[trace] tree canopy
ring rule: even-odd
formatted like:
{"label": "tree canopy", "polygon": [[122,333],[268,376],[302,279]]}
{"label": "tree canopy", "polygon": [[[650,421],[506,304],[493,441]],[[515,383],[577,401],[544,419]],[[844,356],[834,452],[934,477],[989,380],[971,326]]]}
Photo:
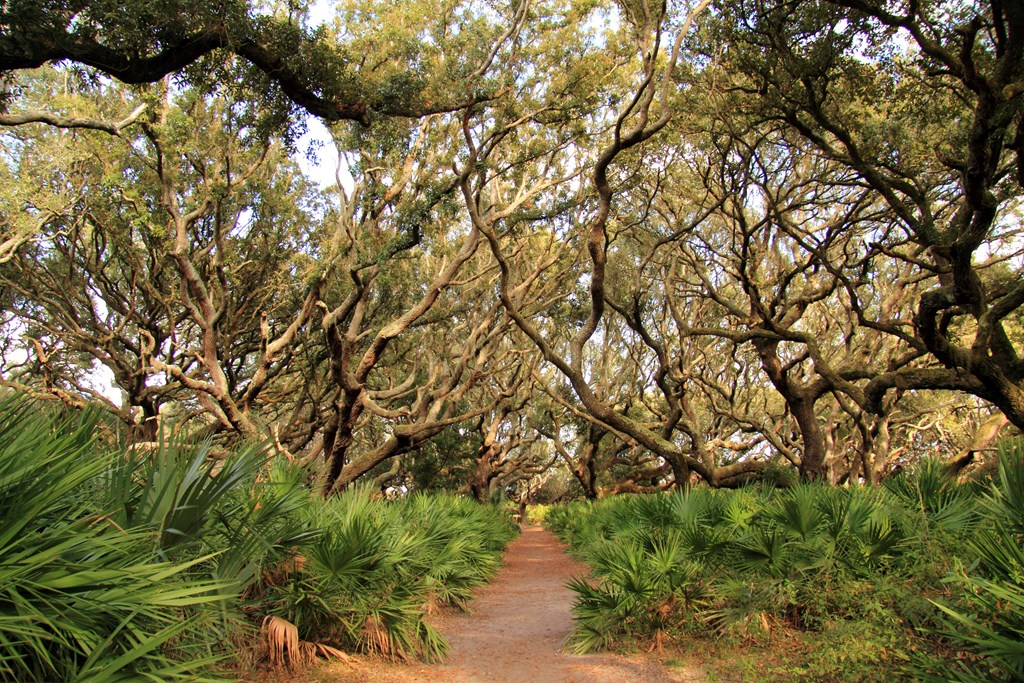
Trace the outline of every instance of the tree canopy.
{"label": "tree canopy", "polygon": [[[1024,179],[1024,7],[1003,1],[732,0],[677,2],[550,0],[380,3],[347,0],[316,24],[306,4],[5,2],[0,5],[1,136],[0,269],[2,385],[80,406],[100,404],[139,440],[154,440],[161,427],[206,434],[218,440],[267,439],[290,458],[319,464],[317,484],[327,494],[363,478],[385,487],[453,488],[485,499],[497,494],[553,498],[706,484],[731,487],[756,479],[875,483],[908,462],[937,455],[959,469],[988,450],[997,433],[1024,428],[1024,355],[1021,200]],[[335,185],[322,188],[299,172],[296,140],[310,114],[327,123],[341,160]]]}

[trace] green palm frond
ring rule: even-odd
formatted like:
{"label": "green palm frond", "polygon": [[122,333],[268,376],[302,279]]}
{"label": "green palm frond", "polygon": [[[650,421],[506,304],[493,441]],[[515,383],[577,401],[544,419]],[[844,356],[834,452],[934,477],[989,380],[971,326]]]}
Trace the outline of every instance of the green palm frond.
{"label": "green palm frond", "polygon": [[772,516],[783,530],[803,540],[807,540],[810,536],[817,532],[819,525],[824,518],[820,505],[827,495],[822,487],[806,483],[799,483],[783,491],[780,496],[776,508],[771,512]]}
{"label": "green palm frond", "polygon": [[667,497],[672,516],[671,525],[677,528],[683,528],[691,526],[704,524],[710,519],[713,512],[713,504],[714,493],[711,489],[701,488],[691,488],[689,489],[672,491]]}
{"label": "green palm frond", "polygon": [[928,526],[956,536],[965,536],[971,533],[979,521],[976,509],[974,492],[968,487],[959,485],[946,464],[936,459],[920,461],[913,471],[886,480],[884,487],[903,500],[908,508],[918,510],[925,516]]}
{"label": "green palm frond", "polygon": [[758,514],[762,513],[762,503],[751,489],[740,489],[731,494],[719,509],[721,525],[738,534],[746,533],[751,527]]}
{"label": "green palm frond", "polygon": [[893,523],[891,519],[883,514],[876,514],[858,536],[860,543],[860,549],[864,559],[868,566],[876,566],[885,558],[892,555],[900,546],[904,542],[905,538],[900,528]]}
{"label": "green palm frond", "polygon": [[576,593],[572,610],[577,627],[569,637],[565,647],[575,654],[583,654],[608,648],[623,631],[626,619],[631,615],[635,606],[635,596],[628,594],[612,584],[593,585],[583,577],[576,577],[569,582],[568,587]]}
{"label": "green palm frond", "polygon": [[1024,534],[1024,441],[1018,438],[1005,441],[1000,444],[998,478],[985,500],[987,511],[993,516],[1001,520],[1012,531],[1019,534]]}
{"label": "green palm frond", "polygon": [[115,456],[100,449],[94,440],[98,418],[93,412],[63,414],[19,397],[5,397],[0,404],[0,649],[0,680],[124,680],[130,678],[169,680],[207,680],[206,669],[217,657],[192,646],[198,616],[205,607],[223,603],[225,583],[196,577],[196,568],[213,560],[213,555],[198,555],[185,562],[163,562],[157,555],[157,538],[154,530],[118,524],[103,504],[105,473],[114,466]]}
{"label": "green palm frond", "polygon": [[975,590],[967,596],[976,611],[975,615],[940,603],[934,603],[947,617],[945,635],[960,646],[973,652],[980,657],[957,665],[950,674],[958,680],[971,681],[1024,681],[1024,595],[1024,585],[975,578],[969,581]]}
{"label": "green palm frond", "polygon": [[735,547],[738,554],[737,566],[741,571],[754,572],[765,572],[772,577],[782,577],[792,568],[790,546],[787,540],[785,534],[777,529],[759,529],[746,538],[736,542]]}
{"label": "green palm frond", "polygon": [[1004,527],[1001,521],[994,521],[993,528],[980,531],[969,541],[970,548],[977,554],[985,571],[995,579],[1024,586],[1024,548],[1021,536]]}

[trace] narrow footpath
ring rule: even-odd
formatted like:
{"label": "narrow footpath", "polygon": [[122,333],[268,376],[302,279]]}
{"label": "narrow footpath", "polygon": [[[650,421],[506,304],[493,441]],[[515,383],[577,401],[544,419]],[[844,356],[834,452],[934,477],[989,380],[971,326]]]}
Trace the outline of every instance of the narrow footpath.
{"label": "narrow footpath", "polygon": [[435,625],[451,644],[451,651],[446,663],[439,665],[392,665],[361,660],[354,667],[340,663],[332,667],[342,680],[393,683],[431,682],[440,683],[662,683],[681,680],[672,677],[652,658],[640,656],[627,657],[605,653],[574,657],[561,651],[562,643],[572,629],[571,608],[574,594],[565,586],[570,578],[585,573],[585,568],[570,559],[555,536],[539,527],[527,526],[506,551],[504,567],[492,583],[478,591],[467,614],[448,614],[436,620]]}

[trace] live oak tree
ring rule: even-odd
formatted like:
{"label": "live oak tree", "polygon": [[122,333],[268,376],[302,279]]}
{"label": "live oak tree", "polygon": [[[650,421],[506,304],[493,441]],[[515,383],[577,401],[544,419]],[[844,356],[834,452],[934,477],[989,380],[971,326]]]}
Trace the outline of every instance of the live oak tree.
{"label": "live oak tree", "polygon": [[[177,97],[157,91],[150,94],[148,117],[114,139],[105,133],[21,128],[8,131],[5,139],[19,148],[18,183],[4,196],[37,223],[0,271],[33,348],[31,354],[44,372],[44,390],[75,404],[84,398],[102,403],[152,439],[161,405],[173,401],[199,407],[215,428],[262,436],[251,415],[269,381],[288,366],[289,347],[310,319],[315,293],[296,291],[288,275],[302,268],[307,235],[315,234],[302,203],[315,197],[280,143],[254,134],[250,109],[221,99],[200,98],[186,92]],[[62,93],[44,88],[37,96],[75,111],[88,111],[118,92],[117,88],[68,90]],[[125,399],[121,404],[83,383],[95,361],[106,367]],[[135,96],[121,90],[129,108]],[[39,82],[56,86],[60,79]]]}
{"label": "live oak tree", "polygon": [[[355,480],[381,463],[411,451],[454,424],[482,416],[515,394],[515,376],[522,359],[508,333],[508,319],[493,300],[493,264],[480,246],[480,239],[455,212],[456,174],[450,169],[457,148],[441,145],[459,125],[457,118],[433,117],[414,124],[396,123],[366,131],[352,131],[343,143],[355,184],[351,189],[337,188],[339,206],[326,217],[334,230],[324,257],[333,272],[331,286],[324,291],[322,325],[334,394],[330,415],[324,419],[324,452],[328,464],[324,484],[325,493]],[[359,431],[375,420],[386,425],[375,439],[358,444]]]}
{"label": "live oak tree", "polygon": [[[849,90],[837,92],[821,86],[822,97],[829,96],[829,108],[815,104],[811,74],[804,77],[809,68],[806,63],[815,59],[834,59],[837,64],[856,65],[866,61],[853,52],[858,40],[871,34],[844,13],[829,14],[827,8],[817,7],[798,16],[807,22],[792,21],[793,7],[786,5],[771,6],[764,10],[772,21],[763,22],[769,29],[781,32],[790,31],[800,43],[796,48],[777,38],[756,39],[762,24],[754,23],[754,28],[743,34],[749,17],[759,17],[754,8],[739,8],[729,5],[717,19],[727,23],[734,17],[741,28],[730,35],[733,41],[720,43],[719,52],[707,54],[713,65],[737,66],[736,53],[748,58],[754,66],[763,65],[764,73],[776,80],[745,90],[736,80],[745,77],[744,69],[718,70],[706,82],[720,89],[744,94],[748,98],[731,103],[756,112],[770,110],[780,100],[787,104],[788,91],[774,99],[765,96],[764,88],[781,87],[780,83],[805,95],[805,100],[796,100],[787,115],[761,115],[747,120],[753,136],[780,135],[774,162],[765,156],[767,148],[759,142],[754,148],[756,159],[749,149],[733,148],[721,152],[707,172],[709,177],[736,174],[737,170],[732,154],[753,163],[753,168],[742,169],[718,195],[704,198],[706,205],[689,205],[690,215],[677,218],[677,223],[690,219],[695,227],[725,220],[718,228],[710,227],[711,240],[720,239],[723,225],[738,225],[737,272],[739,279],[734,292],[747,300],[740,307],[720,294],[717,300],[725,309],[724,318],[732,322],[719,326],[727,331],[717,335],[753,346],[766,377],[781,396],[800,434],[797,450],[788,447],[774,430],[759,430],[778,452],[786,453],[808,478],[825,476],[827,441],[835,439],[835,433],[825,434],[822,428],[818,401],[827,399],[839,413],[857,421],[862,443],[858,457],[868,480],[874,480],[885,462],[887,419],[903,391],[916,388],[961,388],[987,397],[990,390],[975,378],[943,369],[934,361],[947,362],[916,335],[908,333],[906,310],[892,311],[892,292],[907,294],[928,286],[922,282],[932,275],[941,276],[929,268],[921,269],[921,262],[912,255],[891,247],[901,242],[901,223],[907,219],[904,211],[880,187],[880,181],[828,146],[824,136],[812,137],[813,130],[798,117],[806,112],[809,117],[828,115],[834,108],[843,112],[853,111],[859,134],[879,136],[870,126],[873,120],[855,117],[860,110],[850,106],[850,102],[858,103],[856,86],[879,88],[879,94],[887,92],[885,84],[914,73],[914,67],[888,73],[869,64],[857,73],[864,81],[842,81]],[[616,307],[658,359],[665,379],[679,356],[678,352],[670,352],[644,328],[644,321],[635,309],[631,311],[627,301],[616,301],[607,277],[607,262],[618,231],[608,217],[614,215],[613,198],[621,202],[626,184],[615,185],[611,179],[613,163],[630,169],[618,176],[618,183],[636,182],[631,176],[645,161],[635,160],[629,165],[630,147],[638,146],[641,156],[656,142],[651,139],[663,136],[668,122],[675,114],[669,104],[667,80],[658,88],[654,77],[656,72],[664,78],[671,70],[659,71],[653,59],[644,63],[644,79],[608,134],[611,141],[594,163],[592,176],[596,195],[596,212],[580,220],[571,233],[586,239],[590,262],[588,268],[590,304],[582,308],[585,319],[579,331],[565,347],[556,335],[547,335],[517,307],[513,294],[523,287],[515,284],[508,258],[503,264],[503,302],[520,326],[569,380],[591,417],[642,444],[674,465],[677,479],[683,480],[687,468],[694,468],[704,479],[720,484],[729,476],[738,476],[758,470],[757,463],[749,459],[725,468],[717,468],[711,460],[694,450],[703,440],[703,426],[698,421],[684,419],[687,411],[673,410],[671,419],[661,421],[664,432],[659,434],[640,421],[618,413],[594,393],[589,367],[583,364],[587,344],[600,329],[605,336],[610,321],[605,315],[606,301]],[[964,194],[948,181],[949,173],[929,173],[927,166],[920,168],[921,203],[927,202],[928,219],[943,221],[970,211],[970,207],[961,211]],[[504,217],[492,209],[473,211],[481,204],[482,194],[473,195],[472,188],[463,186],[471,216],[486,235],[497,258],[502,261],[502,236],[496,228]],[[809,154],[805,143],[799,143],[799,136],[805,137],[811,146],[809,158],[819,164],[825,176],[797,178],[797,184],[779,197],[778,189],[765,186],[788,174],[798,174],[801,169],[795,161],[798,155]],[[812,321],[806,317],[808,305],[820,304],[824,310],[851,311],[855,317],[836,315],[832,327],[846,332],[835,337],[841,344],[822,351],[817,342],[822,324],[828,328],[830,315],[820,315]],[[691,248],[690,255],[682,259],[686,267],[678,269],[688,278],[695,274],[703,294],[713,296],[720,285],[709,277],[699,282],[709,252],[698,253]],[[876,260],[892,259],[896,259],[916,267],[904,272],[889,293],[878,282],[863,284],[871,272],[897,272],[899,265],[879,265]],[[833,29],[842,21],[851,23],[842,40],[835,40],[830,32],[813,25],[822,16],[831,16]],[[757,281],[767,267],[759,266],[786,250],[791,260],[788,264],[775,261],[774,284]],[[898,93],[898,105],[911,110],[920,103],[920,92],[912,86]],[[688,434],[690,451],[686,453],[670,439],[675,428]],[[660,37],[662,16],[652,22],[649,14],[642,30]],[[909,127],[922,126],[920,133],[927,133],[928,120],[908,116],[904,123]],[[661,391],[668,405],[678,401],[672,392],[679,392],[665,381]],[[660,194],[672,194],[655,183],[647,185],[637,181],[637,187],[651,187],[652,203]],[[914,317],[914,329],[919,332],[926,317],[921,309]],[[907,153],[899,156],[919,164],[920,154]],[[859,361],[870,356],[880,362],[869,368]],[[481,155],[494,153],[482,137]],[[858,333],[869,343],[849,345]],[[943,106],[958,107],[956,98],[945,98]],[[900,138],[916,142],[927,137],[919,134]],[[806,226],[802,214],[817,222],[817,227]],[[788,66],[792,72],[787,81],[778,80]],[[1012,124],[1015,109],[1010,106],[1006,127]],[[753,207],[765,212],[759,217],[749,215]],[[887,389],[899,388],[895,395],[885,399]],[[864,163],[888,164],[885,159],[875,162],[873,157]],[[871,246],[872,237],[883,243],[877,247]],[[827,130],[845,143],[842,134]],[[701,91],[699,96],[713,93],[714,89]],[[665,306],[670,297],[664,296],[659,301]],[[807,197],[814,197],[817,204],[808,204]],[[493,135],[506,135],[500,127]],[[709,334],[706,330],[697,329],[696,334]],[[784,131],[794,128],[796,137]],[[695,330],[689,329],[686,336],[694,336]],[[1012,298],[1003,300],[1011,308]],[[906,177],[914,177],[910,171],[904,171]],[[1016,98],[1011,87],[1006,92]],[[839,71],[845,78],[851,74]],[[1012,57],[1005,64],[1014,64]],[[682,386],[676,377],[675,386]],[[997,14],[1004,10],[994,7]],[[871,464],[865,464],[870,454]]]}
{"label": "live oak tree", "polygon": [[[675,95],[674,69],[691,22],[704,6],[697,6],[670,31],[665,9],[622,6],[627,20],[616,37],[619,51],[612,53],[616,68],[626,74],[613,101],[622,102],[615,117],[591,119],[596,128],[587,138],[581,138],[571,155],[564,155],[557,146],[548,146],[544,171],[534,170],[544,181],[502,183],[499,144],[522,126],[519,119],[487,121],[492,125],[478,130],[467,124],[466,140],[476,172],[462,181],[462,189],[473,224],[485,237],[501,268],[501,302],[519,327],[568,381],[581,404],[593,419],[626,440],[651,452],[672,470],[678,486],[687,482],[691,470],[712,484],[756,470],[761,464],[749,459],[720,467],[682,447],[674,438],[684,413],[677,409],[659,424],[649,425],[643,417],[622,413],[595,392],[590,370],[584,367],[588,346],[606,322],[608,244],[610,239],[612,206],[619,182],[613,165],[627,158],[628,151],[661,133],[672,118]],[[574,163],[583,161],[589,180],[587,187],[561,180],[562,186],[576,186],[581,197],[565,221],[571,236],[577,237],[587,252],[586,277],[589,282],[586,295],[576,302],[580,314],[569,336],[545,329],[544,319],[522,305],[520,299],[537,276],[524,277],[518,274],[512,256],[516,254],[512,221],[506,220],[528,194],[550,182],[563,155]],[[671,391],[665,383],[660,390],[671,401]],[[573,168],[573,178],[584,170]]]}
{"label": "live oak tree", "polygon": [[[37,143],[29,129],[19,129],[26,185],[37,188],[23,197],[45,221],[4,266],[5,285],[16,295],[15,311],[35,341],[45,391],[76,404],[95,398],[152,439],[161,407],[180,413],[196,407],[210,429],[253,438],[272,437],[282,450],[305,455],[325,454],[328,464],[324,490],[353,481],[383,462],[408,452],[451,425],[483,414],[515,393],[518,368],[530,354],[511,347],[505,319],[490,293],[494,265],[450,209],[454,175],[444,180],[446,156],[427,152],[433,128],[452,124],[434,120],[352,133],[349,171],[357,181],[352,190],[338,189],[334,209],[299,178],[279,139],[263,140],[246,126],[247,105],[185,94],[175,99],[168,94],[149,104],[149,115],[122,140],[91,131],[67,151],[68,132],[34,129],[50,147]],[[81,384],[90,364],[76,365],[74,353],[86,354],[108,366],[126,399],[121,405]],[[32,167],[46,175],[70,153],[79,157],[62,183],[36,183]],[[403,129],[411,136],[407,150],[398,137]],[[122,174],[135,181],[129,189],[120,184]],[[46,209],[64,199],[62,212]]]}
{"label": "live oak tree", "polygon": [[[1020,217],[1024,31],[1019,3],[855,0],[662,3],[543,0],[513,3],[347,3],[316,27],[305,6],[174,1],[161,3],[7,2],[0,7],[0,71],[5,72],[0,232],[5,382],[79,404],[100,402],[148,440],[161,416],[229,438],[268,438],[292,458],[322,458],[325,494],[365,477],[385,486],[441,484],[486,498],[564,465],[587,496],[686,485],[695,480],[727,487],[792,468],[806,478],[876,482],[899,463],[939,449],[963,464],[1008,422],[1024,426]],[[321,193],[299,177],[290,158],[307,113],[327,121],[342,158],[336,187]],[[111,401],[89,383],[89,367],[106,365],[125,398]]]}
{"label": "live oak tree", "polygon": [[[931,354],[940,367],[902,365],[873,379],[865,389],[866,406],[878,409],[888,389],[960,389],[991,401],[1018,427],[1024,424],[1019,346],[1006,324],[1022,302],[1020,281],[994,275],[999,271],[988,266],[1010,256],[1006,234],[1017,230],[1014,215],[1022,189],[1021,157],[1024,56],[1024,15],[1018,3],[880,3],[838,0],[814,5],[735,3],[723,8],[723,32],[718,46],[731,87],[744,92],[751,111],[787,126],[828,158],[850,170],[854,184],[867,190],[895,216],[887,226],[878,230],[873,248],[933,279],[916,298],[912,332],[902,338],[912,352]],[[860,315],[856,300],[850,306]]]}
{"label": "live oak tree", "polygon": [[[618,492],[667,489],[674,483],[671,468],[664,460],[636,447],[629,439],[613,432],[586,411],[565,381],[555,373],[535,372],[535,384],[543,394],[534,398],[534,406],[543,412],[533,428],[547,440],[568,471],[575,479],[585,497],[595,499],[614,491]],[[642,364],[634,352],[637,346],[630,347],[629,341],[612,328],[604,338],[600,348],[592,349],[593,356],[586,364],[593,369],[591,380],[595,394],[622,414],[651,419],[657,411],[648,402],[646,385],[649,379]]]}
{"label": "live oak tree", "polygon": [[[310,26],[307,3],[254,3],[242,0],[213,3],[190,0],[126,3],[101,0],[16,0],[0,5],[0,72],[14,72],[59,63],[82,65],[126,84],[151,84],[173,75],[197,86],[231,84],[283,126],[294,109],[301,109],[326,121],[348,120],[368,123],[374,115],[418,116],[457,109],[492,96],[479,79],[491,58],[492,40],[501,45],[505,24],[467,16],[455,2],[441,7],[403,3],[399,12],[390,6],[387,22],[379,23],[373,5],[355,5],[326,25]],[[474,5],[485,17],[489,10],[486,2]],[[493,16],[500,19],[504,12],[496,7]],[[521,12],[510,19],[513,25],[521,19]]]}
{"label": "live oak tree", "polygon": [[[905,392],[894,392],[873,410],[867,409],[862,391],[869,382],[897,367],[929,367],[927,359],[907,348],[900,335],[909,329],[912,313],[905,294],[921,284],[918,275],[867,249],[868,238],[886,224],[887,212],[862,189],[850,188],[844,169],[767,126],[746,126],[724,113],[710,119],[707,138],[689,123],[688,151],[664,162],[665,183],[678,187],[696,179],[703,196],[701,203],[669,191],[651,199],[649,223],[656,227],[649,239],[639,232],[635,238],[649,249],[625,304],[617,306],[635,328],[643,330],[646,342],[672,358],[686,358],[685,346],[696,344],[701,360],[666,368],[676,384],[692,383],[689,394],[700,393],[717,427],[727,432],[709,437],[719,446],[778,453],[807,476],[843,480],[851,475],[875,482],[892,458],[890,426],[910,424],[900,402]],[[700,220],[692,220],[695,205],[709,207]],[[730,109],[715,101],[710,108]],[[652,304],[665,302],[666,313]]]}
{"label": "live oak tree", "polygon": [[[534,397],[525,391],[516,404],[506,403],[479,421],[477,427],[481,434],[480,445],[475,467],[466,487],[479,502],[484,503],[493,500],[497,494],[508,494],[516,489],[520,483],[546,472],[554,465],[558,455],[552,455],[548,449],[539,448],[540,433],[529,424],[531,418],[530,411],[525,410],[526,403]],[[512,498],[524,499],[526,494],[517,495],[512,494]]]}
{"label": "live oak tree", "polygon": [[[472,231],[462,240],[448,210],[429,217],[446,193],[442,181],[429,177],[438,167],[417,156],[434,121],[411,125],[379,123],[372,134],[353,129],[343,135],[354,155],[383,152],[383,156],[347,169],[356,176],[356,191],[340,191],[341,205],[289,246],[271,232],[245,234],[256,244],[274,243],[283,257],[298,259],[287,268],[293,279],[290,289],[278,290],[272,299],[295,304],[291,319],[260,309],[260,278],[238,281],[228,276],[233,265],[223,243],[233,221],[220,214],[224,194],[253,171],[237,160],[207,164],[199,153],[172,147],[194,122],[167,121],[166,101],[150,109],[156,120],[145,124],[145,148],[152,148],[157,197],[140,200],[164,226],[171,239],[156,242],[148,261],[172,266],[176,278],[157,306],[164,326],[110,323],[134,336],[129,371],[139,393],[189,395],[225,429],[252,437],[264,435],[263,421],[282,418],[269,426],[279,446],[323,451],[328,461],[324,491],[332,491],[345,465],[343,483],[356,479],[377,464],[411,450],[446,427],[484,412],[489,401],[507,398],[507,390],[469,392],[480,379],[506,364],[499,352],[504,321],[495,306],[471,309],[458,300],[432,320],[424,317],[466,262],[476,257],[476,239]],[[359,56],[363,75],[391,98],[392,113],[419,116],[426,110],[409,110],[409,100],[426,81],[470,76],[480,86],[495,55],[523,17],[517,9],[509,18],[513,29],[499,31],[463,12],[435,14],[409,3],[407,16],[393,25],[366,23],[372,8],[349,7],[348,48]],[[73,34],[54,39],[63,45],[88,43],[86,51],[103,52],[92,38],[128,39],[119,18],[95,4],[73,22]],[[135,68],[166,67],[176,51],[179,26],[172,20],[151,45],[145,35],[131,50],[157,50],[155,57],[129,57],[124,70],[99,69],[126,82],[142,79]],[[94,119],[31,111],[6,117],[8,126],[34,122],[96,129],[119,135],[128,124],[109,127]],[[327,396],[314,371],[288,364],[298,355],[315,364],[329,360],[337,399],[327,420],[318,407]],[[247,134],[270,136],[281,128],[265,119],[267,101],[252,107],[230,86],[231,108],[257,113],[246,125]],[[407,58],[427,42],[419,56],[438,65],[445,61],[444,44],[455,45],[463,59],[410,80]],[[352,111],[328,111],[299,93],[300,104],[327,119],[354,118],[366,123],[366,107],[359,101]],[[152,287],[150,273],[123,270],[130,278],[124,316],[134,317],[135,287]],[[409,152],[395,151],[398,167],[381,172],[389,151],[401,147],[402,128],[422,133]],[[319,351],[301,338],[315,313],[325,337]],[[271,380],[275,381],[268,412],[257,417],[250,411]],[[241,267],[274,268],[273,252],[239,260]],[[277,65],[271,79],[295,100],[288,74]],[[216,140],[190,139],[193,148],[227,149],[231,138]],[[359,429],[385,442],[350,450]],[[39,242],[40,235],[25,231],[9,248]],[[58,55],[59,49],[44,60],[73,59],[90,65],[90,55]],[[399,347],[393,340],[412,324],[416,336]],[[421,296],[421,281],[435,265],[439,271]],[[256,205],[234,215],[235,227],[246,210],[271,221]],[[94,307],[93,294],[84,286],[80,306]],[[204,57],[206,67],[223,59],[223,50]],[[191,103],[201,110],[207,103],[200,89]],[[152,388],[152,374],[164,373],[167,383]],[[477,272],[466,279],[486,288],[486,278]],[[220,73],[243,67],[229,58]],[[234,53],[263,68],[245,49]],[[255,191],[253,200],[266,203],[266,191]],[[369,428],[367,417],[386,423],[384,427]],[[81,36],[94,19],[98,33]],[[389,49],[403,57],[398,63],[383,53]],[[160,409],[148,400],[145,418]],[[328,70],[340,61],[313,64]],[[111,230],[90,231],[104,240]],[[300,55],[299,64],[310,65],[309,55]],[[95,249],[99,261],[112,255]],[[286,147],[292,131],[282,130]],[[25,19],[13,18],[19,30]],[[377,365],[385,358],[386,373]]]}

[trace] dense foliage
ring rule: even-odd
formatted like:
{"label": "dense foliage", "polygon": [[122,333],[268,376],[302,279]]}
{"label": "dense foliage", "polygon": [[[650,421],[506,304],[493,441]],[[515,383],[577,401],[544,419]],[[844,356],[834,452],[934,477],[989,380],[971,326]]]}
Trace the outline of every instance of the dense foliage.
{"label": "dense foliage", "polygon": [[[453,488],[487,501],[492,495],[588,496],[684,487],[699,479],[716,488],[790,479],[876,483],[931,453],[968,466],[1003,433],[1024,428],[1024,282],[1020,279],[1024,148],[1024,12],[1006,0],[683,0],[660,3],[620,0],[255,2],[11,0],[0,4],[0,382],[75,407],[100,406],[145,444],[164,422],[222,445],[266,439],[282,456],[322,463],[319,484],[325,496],[361,479],[380,487]],[[319,149],[299,140],[312,115],[328,126],[320,178],[304,177],[297,160]]]}
{"label": "dense foliage", "polygon": [[[50,402],[48,410],[12,397],[0,403],[0,677],[13,680],[201,679],[261,630],[270,660],[288,663],[357,647],[391,656],[439,657],[445,645],[423,619],[424,604],[460,604],[493,569],[511,531],[501,513],[457,499],[606,500],[549,510],[546,517],[596,569],[598,581],[577,580],[580,651],[639,637],[723,636],[786,651],[772,675],[870,677],[885,671],[973,680],[1021,679],[1024,480],[1019,449],[1002,454],[998,476],[955,484],[964,469],[992,469],[995,442],[1024,428],[1024,5],[1018,0],[346,0],[342,2],[0,0],[0,387]],[[316,156],[320,143],[338,154],[330,182],[305,176],[299,158]],[[321,142],[299,143],[313,116],[326,126]],[[610,500],[612,494],[676,490],[669,496]]]}
{"label": "dense foliage", "polygon": [[423,622],[424,610],[433,605],[464,605],[470,590],[496,572],[504,545],[516,533],[507,512],[452,497],[413,496],[390,504],[356,490],[325,503],[303,485],[308,474],[283,461],[268,461],[265,449],[250,448],[229,453],[211,452],[209,443],[164,442],[151,449],[114,447],[114,434],[95,412],[59,414],[24,398],[5,396],[0,409],[0,681],[220,680],[225,667],[240,668],[259,651],[276,663],[294,664],[319,654],[338,655],[339,649],[376,651],[389,656],[438,657],[446,643]]}
{"label": "dense foliage", "polygon": [[732,656],[705,660],[706,665],[771,680],[947,680],[1014,681],[1024,673],[1024,627],[1020,607],[1024,594],[1024,532],[1020,507],[1024,492],[1024,446],[1018,443],[1002,453],[998,476],[988,482],[958,484],[944,467],[933,461],[878,488],[835,488],[805,483],[785,489],[757,487],[728,492],[699,488],[662,495],[622,497],[550,508],[544,519],[593,569],[593,576],[574,579],[576,628],[570,646],[579,652],[651,641],[659,645],[668,639],[699,651],[733,647]]}

